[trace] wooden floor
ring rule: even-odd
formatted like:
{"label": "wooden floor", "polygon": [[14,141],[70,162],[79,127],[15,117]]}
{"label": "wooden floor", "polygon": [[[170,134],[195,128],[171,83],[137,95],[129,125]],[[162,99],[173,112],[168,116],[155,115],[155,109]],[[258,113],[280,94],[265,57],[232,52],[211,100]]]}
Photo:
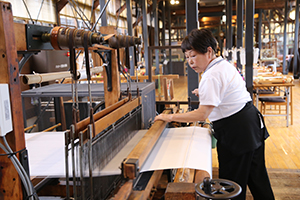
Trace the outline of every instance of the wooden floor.
{"label": "wooden floor", "polygon": [[[266,141],[266,147],[265,151],[266,159],[266,163],[275,197],[277,200],[286,199],[300,199],[300,84],[299,80],[294,80],[295,86],[293,89],[293,101],[294,105],[293,114],[294,119],[293,124],[286,127],[286,121],[284,117],[265,117],[265,120],[270,136]],[[187,77],[181,77],[178,79],[174,79],[174,101],[187,100]],[[218,168],[217,154],[214,148],[212,152],[213,158],[213,168]],[[250,194],[246,199],[252,199]]]}

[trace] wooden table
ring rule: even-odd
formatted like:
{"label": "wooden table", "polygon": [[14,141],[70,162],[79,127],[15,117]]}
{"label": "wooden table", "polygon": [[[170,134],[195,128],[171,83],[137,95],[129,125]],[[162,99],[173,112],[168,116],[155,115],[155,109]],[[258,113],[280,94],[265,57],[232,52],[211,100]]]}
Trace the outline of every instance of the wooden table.
{"label": "wooden table", "polygon": [[[259,89],[261,88],[265,88],[274,87],[283,88],[284,90],[285,95],[283,96],[287,98],[287,109],[286,114],[264,114],[264,116],[286,116],[287,122],[287,128],[289,124],[289,104],[291,104],[291,109],[293,109],[293,105],[291,87],[295,86],[294,85],[294,83],[254,83],[252,88],[256,90],[256,106],[258,109],[259,95],[260,97]],[[280,96],[270,95],[272,94],[268,95],[264,94],[263,97],[270,98],[277,98]],[[282,95],[281,97],[283,97]]]}

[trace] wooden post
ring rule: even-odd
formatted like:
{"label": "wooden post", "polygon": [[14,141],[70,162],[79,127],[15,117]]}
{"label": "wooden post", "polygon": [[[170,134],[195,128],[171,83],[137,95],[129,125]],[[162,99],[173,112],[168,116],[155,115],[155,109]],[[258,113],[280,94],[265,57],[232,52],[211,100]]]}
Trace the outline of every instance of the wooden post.
{"label": "wooden post", "polygon": [[[137,171],[144,163],[149,154],[156,143],[161,134],[165,128],[167,124],[167,122],[158,120],[160,121],[155,122],[139,142],[134,148],[123,162],[122,166],[123,168],[123,176],[126,178],[132,179],[136,178],[136,173]],[[169,114],[171,110],[166,110],[162,113],[166,114]],[[137,163],[131,162],[133,161],[138,161]]]}
{"label": "wooden post", "polygon": [[[13,126],[13,130],[5,136],[10,146],[13,151],[19,151],[25,148],[25,140],[23,119],[22,106],[21,92],[19,78],[19,73],[17,53],[15,39],[13,18],[12,11],[12,7],[10,3],[4,2],[0,2],[0,64],[1,62],[0,71],[0,83],[5,83],[9,85],[10,100],[11,104],[11,109]],[[0,199],[7,200],[18,200],[23,199],[22,187],[21,186],[21,181],[15,168],[10,159],[6,156],[0,156]],[[5,152],[1,150],[0,153],[2,154]]]}
{"label": "wooden post", "polygon": [[174,84],[173,79],[169,79],[169,85],[170,97],[171,101],[174,97]]}
{"label": "wooden post", "polygon": [[162,81],[163,79],[162,83],[162,87],[164,92],[164,98],[167,102],[169,100],[168,95],[167,80],[167,78],[163,78]]}
{"label": "wooden post", "polygon": [[117,51],[115,50],[111,50],[111,64],[112,82],[112,91],[108,91],[107,88],[107,75],[104,68],[103,78],[104,76],[104,89],[105,103],[105,107],[107,107],[119,101],[120,95],[120,78],[118,66],[117,55]]}

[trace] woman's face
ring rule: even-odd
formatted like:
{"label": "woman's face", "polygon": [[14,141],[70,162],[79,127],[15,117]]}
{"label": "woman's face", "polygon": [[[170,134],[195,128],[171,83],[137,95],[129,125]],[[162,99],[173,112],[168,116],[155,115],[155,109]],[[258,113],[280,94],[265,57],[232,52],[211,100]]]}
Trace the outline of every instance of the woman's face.
{"label": "woman's face", "polygon": [[188,50],[185,52],[185,56],[190,67],[197,73],[204,72],[209,63],[213,60],[214,56],[213,51],[211,47],[208,47],[208,51],[204,54],[198,52],[194,50]]}

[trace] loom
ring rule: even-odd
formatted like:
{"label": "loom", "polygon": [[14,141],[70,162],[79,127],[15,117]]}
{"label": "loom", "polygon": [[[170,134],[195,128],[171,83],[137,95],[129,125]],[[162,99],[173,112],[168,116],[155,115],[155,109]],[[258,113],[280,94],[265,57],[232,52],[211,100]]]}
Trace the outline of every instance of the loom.
{"label": "loom", "polygon": [[[154,83],[130,83],[120,84],[118,54],[118,48],[139,45],[141,40],[135,37],[108,35],[103,35],[89,31],[60,27],[46,27],[35,25],[14,24],[12,18],[11,7],[9,3],[0,2],[2,21],[1,39],[0,46],[4,51],[1,58],[4,62],[3,70],[0,76],[9,85],[12,109],[13,131],[6,135],[8,141],[20,159],[23,166],[28,166],[28,155],[30,160],[34,160],[30,151],[43,154],[42,150],[47,148],[41,141],[53,147],[53,154],[47,150],[47,159],[64,156],[63,173],[56,172],[49,164],[44,167],[38,164],[37,169],[44,171],[49,168],[52,173],[32,180],[39,195],[60,196],[67,199],[73,198],[78,199],[153,199],[159,182],[167,172],[168,181],[165,195],[166,199],[195,199],[195,183],[201,182],[204,177],[211,177],[211,157],[203,161],[209,165],[203,169],[194,170],[182,165],[178,170],[171,170],[157,169],[149,171],[142,171],[160,138],[167,137],[168,123],[159,121],[152,124],[155,114],[155,88]],[[70,71],[73,84],[55,84],[22,92],[22,97],[20,88],[19,71],[30,57],[42,50],[54,50],[68,49],[70,53]],[[56,108],[60,109],[56,117],[65,127],[64,132],[44,132],[33,135],[26,135],[26,142],[24,132],[23,115],[21,107],[21,98],[31,97],[45,97],[45,96],[57,99]],[[88,59],[88,50],[93,50],[100,56],[104,66],[104,83],[98,84],[91,84],[91,72],[87,61],[86,66],[87,84],[79,84],[77,71],[75,63],[75,49],[84,50],[86,59]],[[6,183],[2,188],[5,193],[4,199],[8,199],[12,193],[15,199],[27,198],[33,199],[34,195],[27,191],[28,194],[23,194],[21,181],[18,177],[10,160],[2,156],[0,158],[3,165],[1,176],[1,180]],[[92,97],[100,97],[106,106],[98,112],[94,112]],[[85,117],[80,116],[79,97],[87,97],[87,113]],[[200,128],[199,130],[206,139],[206,151],[210,152],[210,128]],[[72,97],[71,113],[68,114],[64,112],[62,97]],[[122,159],[117,164],[117,171],[111,172],[104,171],[119,155]],[[128,145],[132,145],[126,155],[120,155]],[[184,129],[193,135],[197,127],[188,127],[194,130]],[[24,57],[17,63],[17,51]],[[31,149],[36,147],[35,140],[39,141],[40,146],[37,150]],[[17,41],[15,44],[14,29],[18,34]],[[27,169],[27,174],[35,166],[31,165]],[[68,125],[63,120],[67,118],[71,118]],[[59,141],[58,147],[54,148],[55,141]],[[192,137],[188,137],[187,141],[190,145]],[[189,149],[189,145],[184,145],[184,149]],[[169,109],[164,113],[171,113]],[[39,177],[39,173],[35,174],[31,174]],[[26,147],[30,148],[28,153]],[[43,158],[41,154],[38,158]]]}

